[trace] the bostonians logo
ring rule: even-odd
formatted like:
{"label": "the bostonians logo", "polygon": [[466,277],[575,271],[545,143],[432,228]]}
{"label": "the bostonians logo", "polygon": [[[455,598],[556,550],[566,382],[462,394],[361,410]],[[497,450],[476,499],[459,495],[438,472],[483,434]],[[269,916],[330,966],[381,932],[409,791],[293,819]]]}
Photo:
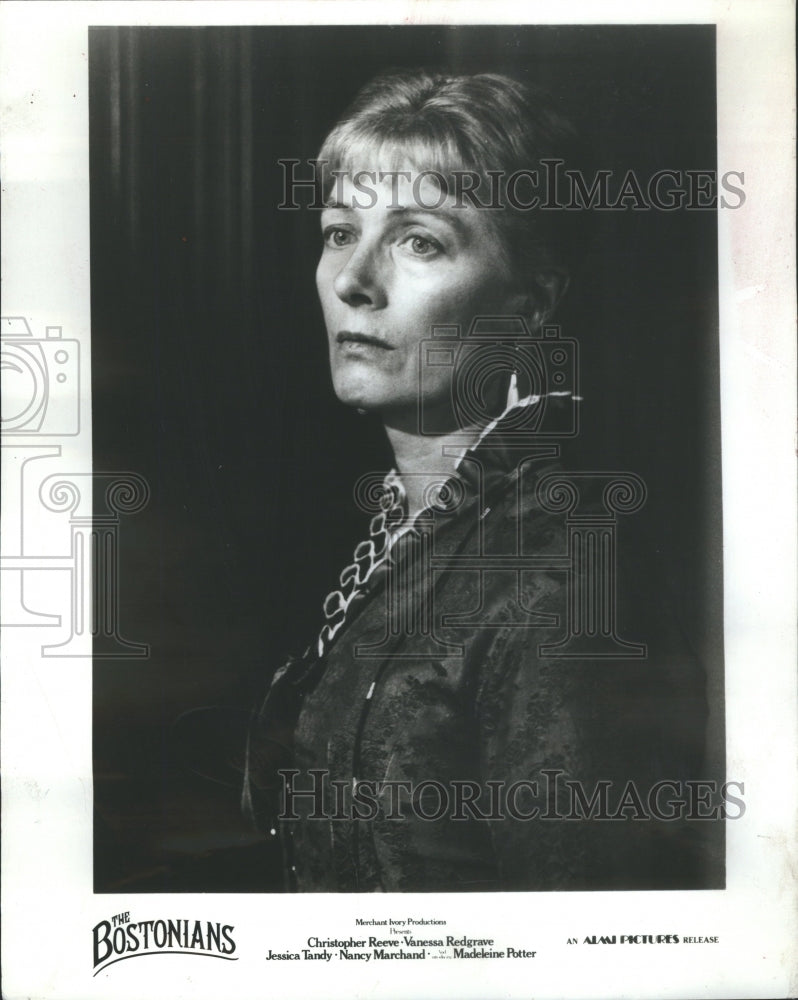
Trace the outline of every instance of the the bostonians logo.
{"label": "the bostonians logo", "polygon": [[232,961],[237,959],[232,925],[194,919],[159,919],[131,922],[129,911],[112,916],[110,920],[102,920],[93,929],[93,955],[94,975],[111,965],[122,960],[156,954],[196,955]]}

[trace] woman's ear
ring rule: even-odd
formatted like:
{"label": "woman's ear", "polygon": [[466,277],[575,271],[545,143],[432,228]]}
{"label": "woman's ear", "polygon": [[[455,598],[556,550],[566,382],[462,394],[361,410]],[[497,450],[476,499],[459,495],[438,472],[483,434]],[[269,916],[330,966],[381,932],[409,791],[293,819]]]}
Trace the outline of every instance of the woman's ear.
{"label": "woman's ear", "polygon": [[535,274],[532,280],[533,290],[521,291],[511,296],[507,303],[507,315],[520,315],[528,322],[533,330],[538,329],[552,317],[560,300],[566,292],[570,279],[568,272],[563,268],[551,268]]}
{"label": "woman's ear", "polygon": [[524,314],[530,318],[532,329],[538,329],[552,317],[560,300],[566,292],[570,278],[566,269],[552,268],[535,276],[535,291],[528,297],[531,308]]}

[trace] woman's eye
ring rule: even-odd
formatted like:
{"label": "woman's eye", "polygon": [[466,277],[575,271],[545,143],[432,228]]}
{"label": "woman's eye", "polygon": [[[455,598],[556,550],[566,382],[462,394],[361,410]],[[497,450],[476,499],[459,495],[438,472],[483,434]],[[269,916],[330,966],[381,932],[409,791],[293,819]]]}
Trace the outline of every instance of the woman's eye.
{"label": "woman's eye", "polygon": [[404,242],[406,246],[414,256],[423,257],[435,256],[444,250],[440,243],[430,237],[422,236],[417,234],[413,234],[408,236]]}
{"label": "woman's eye", "polygon": [[349,231],[340,227],[330,226],[325,229],[323,233],[323,240],[326,245],[335,248],[340,248],[349,245],[353,239],[353,234]]}

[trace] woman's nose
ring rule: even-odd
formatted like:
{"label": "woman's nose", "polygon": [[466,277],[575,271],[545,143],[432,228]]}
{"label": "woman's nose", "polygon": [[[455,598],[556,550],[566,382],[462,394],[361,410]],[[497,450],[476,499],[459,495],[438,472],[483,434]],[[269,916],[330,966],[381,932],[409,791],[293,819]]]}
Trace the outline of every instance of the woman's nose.
{"label": "woman's nose", "polygon": [[381,308],[385,303],[385,292],[378,262],[373,251],[359,246],[348,258],[339,271],[334,280],[333,285],[335,292],[342,301],[350,305],[363,305]]}

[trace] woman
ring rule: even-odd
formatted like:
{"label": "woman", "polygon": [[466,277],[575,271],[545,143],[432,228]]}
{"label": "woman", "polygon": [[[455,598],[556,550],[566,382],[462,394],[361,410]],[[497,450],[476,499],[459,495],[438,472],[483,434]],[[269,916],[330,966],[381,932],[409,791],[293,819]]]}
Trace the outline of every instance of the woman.
{"label": "woman", "polygon": [[[503,76],[486,75],[451,77],[420,72],[380,77],[365,88],[321,148],[323,245],[316,280],[327,329],[333,386],[341,402],[381,417],[396,463],[377,489],[367,482],[358,495],[371,515],[369,534],[324,605],[326,622],[304,656],[281,667],[251,727],[244,804],[267,836],[281,838],[288,887],[306,891],[438,891],[689,887],[701,876],[677,799],[701,762],[705,708],[702,677],[660,605],[633,576],[634,594],[606,589],[593,608],[596,559],[612,573],[610,550],[591,551],[594,563],[576,564],[560,494],[570,488],[556,473],[557,429],[566,434],[575,402],[565,344],[542,336],[567,281],[554,213],[531,210],[546,159],[560,154],[569,132],[533,90]],[[602,621],[577,636],[572,625],[581,594]],[[578,514],[594,525],[604,523],[588,501]],[[615,622],[635,632],[636,644],[619,640]]]}

